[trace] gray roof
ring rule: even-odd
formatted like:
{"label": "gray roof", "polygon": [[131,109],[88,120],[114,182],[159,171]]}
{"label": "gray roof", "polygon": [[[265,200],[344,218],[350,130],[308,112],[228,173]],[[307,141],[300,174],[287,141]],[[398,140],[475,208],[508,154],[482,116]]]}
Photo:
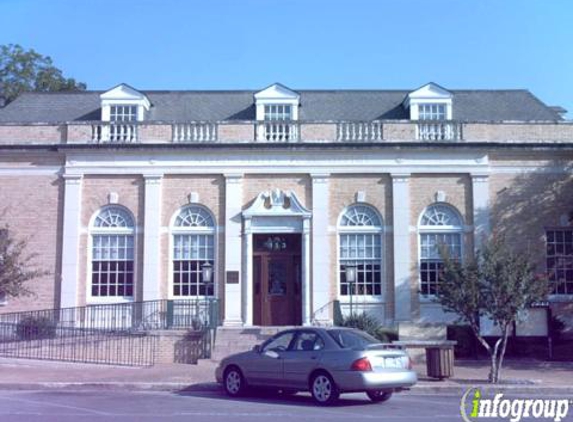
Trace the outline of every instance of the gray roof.
{"label": "gray roof", "polygon": [[[300,120],[342,120],[409,119],[408,111],[401,105],[409,90],[300,90]],[[152,105],[146,121],[180,121],[209,120],[213,121],[230,120],[255,120],[254,94],[258,91],[140,91],[148,97]],[[526,90],[451,90],[453,97],[453,119],[461,121],[499,121],[503,120],[526,121],[555,121],[563,119],[554,108],[548,106]],[[101,120],[100,95],[104,91],[85,91],[66,93],[25,93],[0,110],[0,122],[57,122]]]}

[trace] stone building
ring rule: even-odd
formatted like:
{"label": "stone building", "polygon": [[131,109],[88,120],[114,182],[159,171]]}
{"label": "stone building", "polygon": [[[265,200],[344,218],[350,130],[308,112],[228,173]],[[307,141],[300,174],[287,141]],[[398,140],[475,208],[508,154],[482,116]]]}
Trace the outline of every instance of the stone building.
{"label": "stone building", "polygon": [[[334,301],[369,312],[385,324],[450,321],[454,319],[431,300],[440,266],[438,244],[447,244],[454,255],[467,258],[490,230],[503,231],[512,242],[531,251],[538,261],[539,271],[549,271],[554,287],[550,302],[555,315],[570,316],[573,296],[573,186],[571,174],[573,125],[562,118],[564,110],[544,104],[527,90],[449,90],[432,83],[415,90],[292,90],[278,83],[259,91],[139,91],[123,83],[107,92],[26,93],[0,110],[0,192],[2,219],[18,237],[28,238],[29,250],[38,254],[36,264],[52,273],[32,282],[35,298],[1,298],[0,312],[80,306],[91,304],[214,296],[220,299],[223,325],[291,325],[332,322]],[[202,267],[208,261],[214,268],[214,281],[210,285],[202,282]],[[347,281],[347,269],[356,271],[356,282]]]}

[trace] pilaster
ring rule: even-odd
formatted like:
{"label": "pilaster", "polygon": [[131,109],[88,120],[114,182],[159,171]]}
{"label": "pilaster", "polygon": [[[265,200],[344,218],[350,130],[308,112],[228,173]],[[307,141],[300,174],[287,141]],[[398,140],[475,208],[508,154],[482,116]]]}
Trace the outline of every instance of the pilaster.
{"label": "pilaster", "polygon": [[81,224],[81,206],[82,176],[64,174],[63,177],[65,185],[64,194],[63,229],[62,246],[62,270],[61,283],[60,308],[78,307],[79,254],[79,244]]}
{"label": "pilaster", "polygon": [[147,301],[161,299],[160,286],[161,265],[160,258],[161,254],[160,241],[161,213],[161,203],[162,175],[143,175],[145,181],[144,214],[143,256],[143,300]]}
{"label": "pilaster", "polygon": [[411,260],[410,229],[410,174],[392,174],[393,214],[393,239],[394,261],[394,283],[395,317],[396,322],[412,320],[411,309],[411,297],[412,295],[410,282],[412,261]]}

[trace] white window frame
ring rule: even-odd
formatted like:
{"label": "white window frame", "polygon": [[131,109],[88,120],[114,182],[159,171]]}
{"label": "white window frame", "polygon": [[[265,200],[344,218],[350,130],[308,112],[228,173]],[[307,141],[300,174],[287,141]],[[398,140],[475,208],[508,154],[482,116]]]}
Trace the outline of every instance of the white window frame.
{"label": "white window frame", "polygon": [[[133,123],[138,121],[139,113],[139,105],[135,104],[110,104],[110,122],[119,123]],[[127,119],[126,117],[131,117]]]}
{"label": "white window frame", "polygon": [[[88,304],[119,303],[134,302],[136,296],[138,275],[137,260],[137,253],[138,247],[137,236],[138,232],[135,218],[133,214],[130,210],[123,206],[114,204],[105,206],[101,208],[94,214],[90,220],[88,238],[86,292],[86,301]],[[133,290],[131,296],[124,295],[122,296],[96,296],[92,295],[93,259],[94,236],[99,235],[117,235],[132,236],[133,240]],[[117,209],[126,214],[131,220],[131,227],[95,227],[96,221],[101,214],[112,209]]]}
{"label": "white window frame", "polygon": [[[170,224],[169,259],[169,285],[168,298],[176,300],[218,298],[218,232],[216,220],[214,215],[206,206],[199,204],[190,204],[181,208],[172,216]],[[208,235],[212,236],[213,242],[213,255],[212,264],[213,266],[212,295],[174,295],[175,282],[174,278],[175,244],[175,235]],[[212,226],[177,226],[177,219],[184,213],[193,208],[199,209],[211,219]]]}
{"label": "white window frame", "polygon": [[[426,235],[457,235],[459,238],[459,258],[463,261],[464,253],[464,223],[461,214],[456,207],[446,203],[435,203],[425,208],[419,217],[418,226],[418,254],[417,271],[419,294],[421,300],[433,301],[435,294],[422,293],[422,279],[421,275],[422,265],[422,237]],[[425,216],[430,212],[437,209],[447,210],[451,217],[457,219],[457,224],[441,224],[441,221],[436,224],[423,224]],[[437,262],[442,260],[433,260]]]}
{"label": "white window frame", "polygon": [[[384,221],[381,215],[375,207],[369,204],[355,203],[345,208],[339,216],[337,224],[336,275],[337,273],[337,288],[336,295],[342,304],[348,304],[350,301],[350,294],[344,295],[341,294],[342,279],[341,274],[341,238],[342,235],[369,235],[378,236],[380,243],[380,255],[379,259],[380,275],[380,295],[364,295],[356,293],[356,285],[353,293],[352,298],[355,303],[377,303],[385,301],[386,293],[385,251],[384,236]],[[343,221],[350,212],[355,211],[360,208],[368,209],[378,221],[379,225],[342,225]]]}
{"label": "white window frame", "polygon": [[[549,232],[570,232],[573,237],[573,227],[549,227],[545,229],[545,262],[546,270],[548,274],[550,269],[548,265],[549,256],[548,253],[549,242],[548,241],[549,236]],[[573,301],[573,289],[569,292],[565,286],[566,292],[564,293],[557,293],[553,292],[549,295],[549,299],[553,302],[568,302]],[[573,264],[573,255],[571,255],[570,258],[571,263]],[[554,257],[558,257],[559,255],[555,253]],[[553,281],[549,280],[551,286]],[[572,282],[566,283],[566,286]],[[572,243],[573,246],[573,240]]]}
{"label": "white window frame", "polygon": [[[423,121],[443,121],[447,120],[448,113],[447,112],[447,103],[441,103],[429,102],[427,103],[420,103],[418,106],[418,120]],[[429,111],[426,111],[426,107],[430,109]],[[437,117],[441,115],[441,117]]]}

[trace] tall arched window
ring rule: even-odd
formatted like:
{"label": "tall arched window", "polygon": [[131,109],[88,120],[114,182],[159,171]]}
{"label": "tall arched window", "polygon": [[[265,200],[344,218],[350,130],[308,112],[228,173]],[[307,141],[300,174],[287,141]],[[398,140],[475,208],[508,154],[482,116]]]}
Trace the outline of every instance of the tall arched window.
{"label": "tall arched window", "polygon": [[119,206],[109,206],[101,209],[95,217],[90,229],[91,235],[91,258],[92,262],[91,273],[91,288],[90,292],[92,297],[133,297],[134,293],[134,237],[135,229],[134,220],[130,212]]}
{"label": "tall arched window", "polygon": [[350,295],[350,286],[346,279],[346,266],[356,267],[357,273],[352,294],[360,296],[378,296],[382,294],[382,220],[379,214],[373,207],[366,205],[352,205],[345,209],[340,218],[338,227],[339,235],[339,269],[340,285],[339,292],[342,297]]}
{"label": "tall arched window", "polygon": [[423,213],[420,219],[419,225],[420,247],[420,289],[422,294],[427,295],[431,295],[435,294],[438,287],[440,274],[443,267],[443,261],[440,254],[440,246],[446,247],[449,252],[449,256],[456,259],[461,259],[462,255],[462,236],[463,228],[461,216],[457,210],[449,205],[441,204],[435,204],[427,208]]}
{"label": "tall arched window", "polygon": [[213,283],[204,283],[202,279],[202,266],[207,263],[211,264],[215,270],[215,229],[214,218],[206,208],[198,205],[190,205],[180,210],[175,219],[172,227],[173,241],[173,297],[200,296],[213,296],[214,292]]}

